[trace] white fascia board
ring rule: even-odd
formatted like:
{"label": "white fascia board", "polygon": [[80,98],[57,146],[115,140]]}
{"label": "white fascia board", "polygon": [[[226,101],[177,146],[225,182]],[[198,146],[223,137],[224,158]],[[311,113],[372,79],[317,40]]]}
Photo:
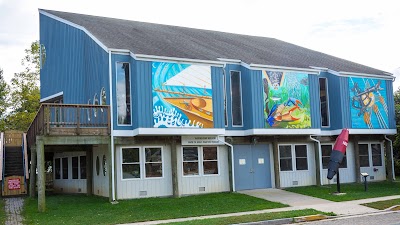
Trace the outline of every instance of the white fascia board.
{"label": "white fascia board", "polygon": [[[388,135],[395,134],[397,133],[396,129],[349,129],[349,134],[364,134],[368,135],[375,134],[384,134]],[[342,129],[336,129],[338,130],[321,131],[320,135],[323,136],[339,135],[341,133]]]}
{"label": "white fascia board", "polygon": [[217,58],[219,61],[231,64],[239,64],[239,66],[242,62],[241,60],[235,59],[219,58]]}
{"label": "white fascia board", "polygon": [[99,40],[85,28],[81,26],[64,19],[61,18],[51,14],[39,9],[39,13],[48,17],[56,20],[83,31],[84,32],[98,44],[102,49],[108,53],[108,48]]}
{"label": "white fascia board", "polygon": [[261,135],[317,135],[322,131],[319,129],[249,129],[247,130],[226,130],[225,132],[225,136],[242,136]]}
{"label": "white fascia board", "polygon": [[183,128],[136,128],[138,129],[130,130],[114,130],[114,136],[125,137],[129,137],[141,135],[146,136],[150,136],[154,135],[161,136],[166,136],[177,135],[181,136],[200,135],[224,135],[225,133],[225,129],[209,129]]}
{"label": "white fascia board", "polygon": [[135,54],[137,60],[146,61],[161,61],[165,62],[182,63],[197,64],[213,66],[218,67],[222,67],[226,64],[225,63],[220,61],[204,60],[197,59],[179,58],[175,57],[159,56],[151,55],[139,54]]}
{"label": "white fascia board", "polygon": [[253,64],[249,64],[250,68],[254,70],[267,70],[283,72],[304,72],[308,74],[312,74],[319,75],[320,71],[321,70],[315,69],[301,68],[291,67],[277,66],[269,65]]}
{"label": "white fascia board", "polygon": [[390,75],[388,74],[384,75],[372,74],[356,73],[352,72],[345,72],[342,71],[338,72],[339,76],[346,77],[354,76],[355,77],[364,77],[379,78],[388,80],[392,80],[392,82],[395,78],[391,73]]}
{"label": "white fascia board", "polygon": [[63,95],[63,91],[57,93],[44,98],[40,99],[40,103],[44,102],[51,99],[58,97]]}

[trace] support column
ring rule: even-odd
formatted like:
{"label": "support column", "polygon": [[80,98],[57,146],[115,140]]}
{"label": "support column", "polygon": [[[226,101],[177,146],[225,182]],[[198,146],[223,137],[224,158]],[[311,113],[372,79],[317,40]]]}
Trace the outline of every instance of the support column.
{"label": "support column", "polygon": [[321,172],[320,153],[320,144],[316,142],[314,142],[315,159],[316,171],[316,184],[317,186],[321,186]]}
{"label": "support column", "polygon": [[36,149],[36,145],[32,145],[30,149],[31,153],[31,161],[30,170],[29,191],[30,197],[34,198],[35,196],[36,198],[36,166],[37,162]]}
{"label": "support column", "polygon": [[361,183],[360,166],[359,149],[359,144],[358,146],[359,140],[359,136],[357,135],[355,135],[353,139],[354,145],[354,151],[355,169],[355,173],[356,181],[357,183]]}
{"label": "support column", "polygon": [[393,178],[393,171],[392,169],[394,165],[393,164],[393,158],[391,146],[389,141],[385,140],[385,145],[386,163],[386,170],[388,175],[387,180],[391,182],[394,181]]}
{"label": "support column", "polygon": [[280,181],[279,164],[279,154],[278,145],[278,141],[276,137],[274,137],[273,144],[273,150],[274,168],[275,186],[277,188],[281,188]]}
{"label": "support column", "polygon": [[38,211],[41,212],[45,212],[46,208],[45,199],[45,182],[46,178],[45,173],[45,161],[44,146],[44,142],[42,138],[41,137],[37,137],[36,144],[37,156],[37,160],[38,180],[37,184],[38,186]]}
{"label": "support column", "polygon": [[113,137],[111,137],[109,142],[108,145],[108,158],[109,158],[108,162],[107,170],[109,178],[109,201],[112,202],[113,202],[113,191],[112,193],[113,186],[113,182],[114,182],[112,178],[112,166],[114,163],[112,161],[112,151],[113,151],[111,139]]}
{"label": "support column", "polygon": [[180,196],[179,192],[178,175],[177,168],[178,164],[177,147],[177,142],[175,137],[172,137],[171,144],[170,143],[171,149],[171,160],[172,176],[173,194],[174,197],[178,197]]}
{"label": "support column", "polygon": [[87,189],[86,191],[88,196],[94,195],[93,194],[93,146],[88,146],[90,147],[86,147],[86,183]]}

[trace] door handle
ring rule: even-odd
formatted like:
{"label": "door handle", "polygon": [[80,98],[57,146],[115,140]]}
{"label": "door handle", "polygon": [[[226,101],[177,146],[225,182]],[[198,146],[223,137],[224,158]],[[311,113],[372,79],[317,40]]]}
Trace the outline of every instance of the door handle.
{"label": "door handle", "polygon": [[254,173],[254,169],[250,169],[250,173]]}

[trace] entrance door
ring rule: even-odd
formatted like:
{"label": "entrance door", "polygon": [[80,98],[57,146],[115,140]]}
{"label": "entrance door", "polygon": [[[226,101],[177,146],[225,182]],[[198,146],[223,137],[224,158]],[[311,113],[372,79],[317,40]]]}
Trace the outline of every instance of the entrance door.
{"label": "entrance door", "polygon": [[268,145],[234,145],[234,154],[235,178],[236,190],[258,189],[265,188],[272,188],[271,182],[270,159],[269,149]]}

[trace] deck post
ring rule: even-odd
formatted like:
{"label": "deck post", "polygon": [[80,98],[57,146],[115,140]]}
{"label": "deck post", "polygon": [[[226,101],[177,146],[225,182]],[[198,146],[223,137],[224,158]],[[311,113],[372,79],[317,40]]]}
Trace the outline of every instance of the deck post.
{"label": "deck post", "polygon": [[30,181],[29,191],[30,197],[34,198],[35,197],[36,197],[36,161],[37,161],[36,157],[36,145],[32,145],[30,148],[31,153],[31,157],[30,174],[30,178],[29,183]]}
{"label": "deck post", "polygon": [[273,152],[274,168],[275,186],[275,188],[279,188],[281,187],[280,182],[279,163],[279,157],[278,142],[277,137],[274,137],[273,142]]}
{"label": "deck post", "polygon": [[360,166],[359,149],[359,136],[357,135],[355,135],[353,139],[354,145],[354,151],[355,169],[355,173],[356,181],[357,183],[361,183]]}
{"label": "deck post", "polygon": [[45,165],[44,146],[44,142],[42,138],[41,137],[37,137],[36,145],[37,155],[37,160],[38,180],[38,211],[40,212],[44,212],[46,208],[45,199]]}
{"label": "deck post", "polygon": [[86,183],[87,189],[86,191],[88,196],[91,196],[93,193],[93,168],[92,164],[93,152],[92,146],[88,147],[86,147]]}
{"label": "deck post", "polygon": [[177,150],[176,146],[177,142],[175,137],[172,137],[171,144],[170,143],[171,149],[171,158],[172,176],[173,194],[174,197],[178,197],[180,196],[179,192],[179,188],[177,166],[178,161],[177,157]]}
{"label": "deck post", "polygon": [[392,171],[393,165],[393,156],[391,146],[389,141],[385,140],[384,141],[384,146],[386,157],[386,162],[385,162],[387,174],[387,180],[391,182],[394,181],[393,178],[393,169]]}
{"label": "deck post", "polygon": [[114,163],[113,161],[112,163],[112,152],[114,148],[112,147],[112,143],[111,138],[113,138],[112,135],[108,142],[108,156],[107,156],[109,160],[107,161],[109,162],[107,168],[107,172],[109,179],[109,202],[113,202],[113,184],[114,180],[112,178],[112,167]]}

